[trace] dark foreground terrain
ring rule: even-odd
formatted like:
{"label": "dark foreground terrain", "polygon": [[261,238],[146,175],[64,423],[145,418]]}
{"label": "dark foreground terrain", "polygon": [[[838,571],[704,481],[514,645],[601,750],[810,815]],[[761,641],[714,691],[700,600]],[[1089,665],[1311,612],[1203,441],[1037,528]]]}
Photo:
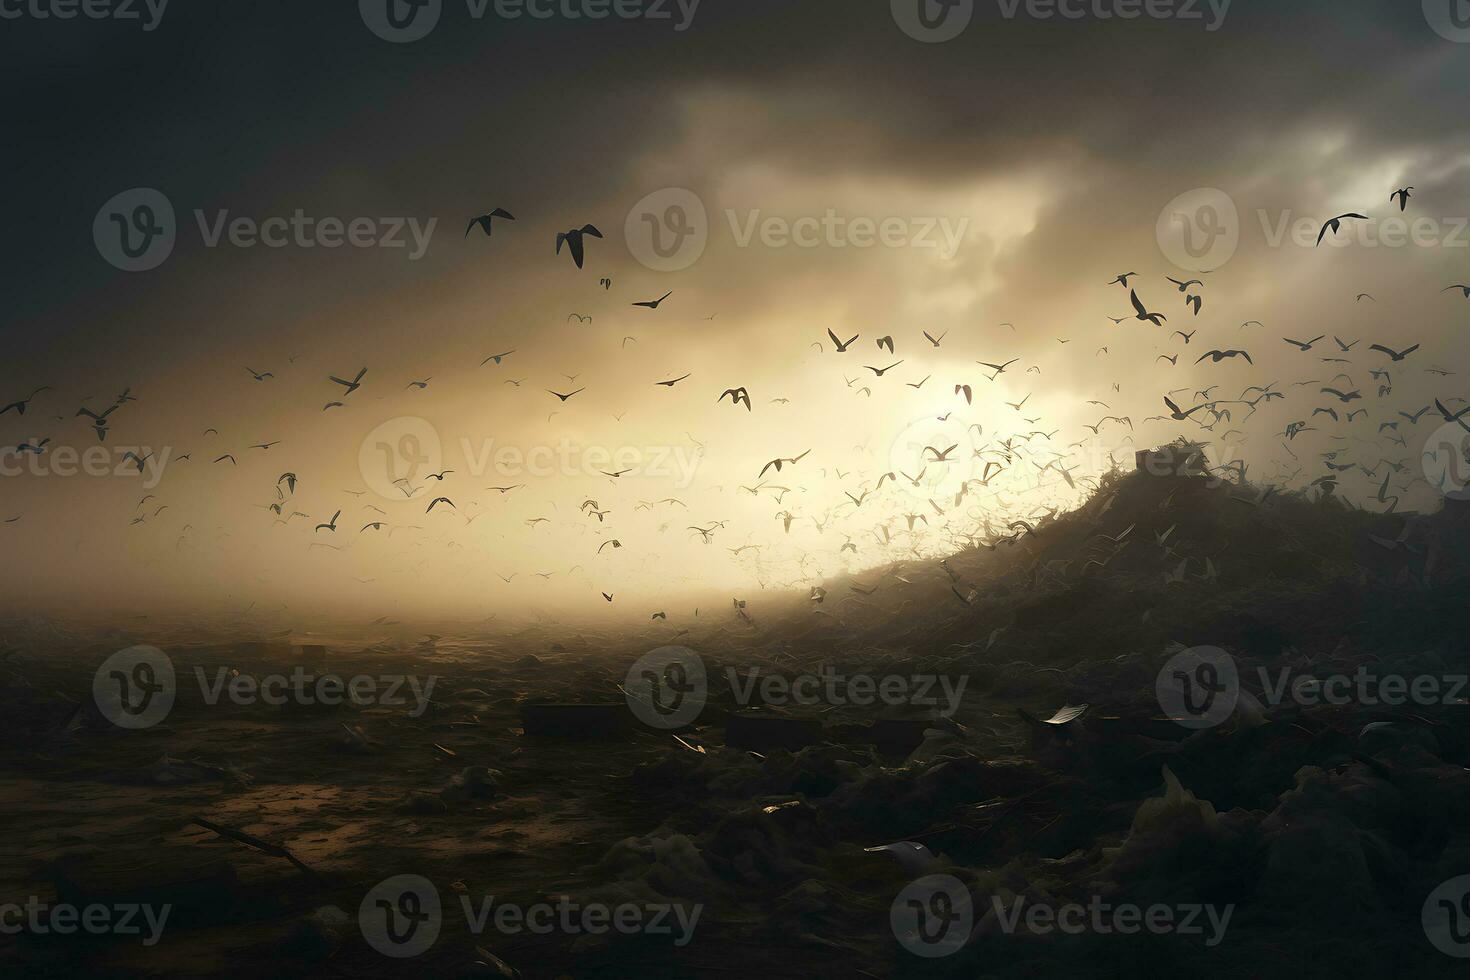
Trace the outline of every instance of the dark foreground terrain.
{"label": "dark foreground terrain", "polygon": [[[1,632],[0,903],[171,909],[157,941],[116,930],[11,929],[0,938],[0,972],[14,976],[1060,976],[1462,975],[1470,948],[1470,824],[1470,716],[1466,648],[1470,514],[1384,515],[1247,486],[1138,475],[1110,478],[1082,510],[1013,529],[943,563],[915,562],[825,585],[826,594],[766,596],[618,634],[537,624],[492,630],[439,625],[437,638],[390,622],[312,635],[158,623],[110,632],[17,618]],[[92,693],[99,664],[133,643],[158,646],[175,670],[176,703],[160,722],[131,731],[117,726]],[[420,703],[405,682],[393,697],[340,706],[206,698],[218,678],[285,676],[299,666],[305,674],[435,680]],[[672,643],[705,670],[703,686],[661,663],[629,673],[641,656]],[[746,691],[751,669],[786,680],[841,678],[797,704],[776,683]],[[558,912],[550,929],[497,920],[493,908],[525,912],[545,903]],[[698,703],[693,721],[666,717],[670,684]],[[1184,713],[1167,707],[1182,678],[1196,682]],[[892,696],[856,705],[867,679]],[[583,913],[626,914],[622,929]]]}

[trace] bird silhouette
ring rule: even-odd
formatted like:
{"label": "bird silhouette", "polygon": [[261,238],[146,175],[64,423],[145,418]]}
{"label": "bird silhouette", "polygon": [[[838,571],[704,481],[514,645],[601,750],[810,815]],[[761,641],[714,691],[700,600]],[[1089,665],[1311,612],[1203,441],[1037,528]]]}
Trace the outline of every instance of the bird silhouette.
{"label": "bird silhouette", "polygon": [[466,226],[465,237],[477,226],[482,229],[486,237],[490,237],[492,232],[492,219],[497,218],[514,221],[514,216],[502,208],[497,207],[491,211],[471,218]]}
{"label": "bird silhouette", "polygon": [[592,224],[587,224],[581,227],[565,232],[558,232],[556,240],[556,254],[561,254],[563,243],[567,245],[571,257],[578,269],[584,268],[584,240],[587,235],[602,240],[603,234]]}

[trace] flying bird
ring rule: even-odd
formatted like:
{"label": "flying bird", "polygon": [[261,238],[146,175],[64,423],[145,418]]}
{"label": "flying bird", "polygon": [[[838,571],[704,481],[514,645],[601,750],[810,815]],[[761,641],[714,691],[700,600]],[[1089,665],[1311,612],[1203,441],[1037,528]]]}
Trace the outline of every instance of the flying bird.
{"label": "flying bird", "polygon": [[497,207],[490,212],[473,217],[468,222],[465,233],[465,238],[477,225],[482,229],[486,237],[490,237],[492,232],[492,219],[499,218],[512,221],[516,220],[512,214],[502,208]]}
{"label": "flying bird", "polygon": [[1205,353],[1196,361],[1197,364],[1208,358],[1212,359],[1212,363],[1217,363],[1227,358],[1242,357],[1249,363],[1253,364],[1253,361],[1247,351],[1237,349],[1223,350],[1216,349]]}
{"label": "flying bird", "polygon": [[564,242],[568,247],[571,257],[578,269],[584,268],[584,237],[589,236],[600,239],[604,236],[594,225],[586,224],[580,228],[558,233],[556,241],[556,254],[560,254]]}
{"label": "flying bird", "polygon": [[1166,395],[1164,399],[1166,405],[1169,409],[1174,420],[1181,421],[1187,420],[1189,416],[1210,404],[1211,403],[1204,403],[1188,410],[1183,410]]}
{"label": "flying bird", "polygon": [[736,406],[742,402],[744,403],[748,411],[752,410],[750,397],[746,388],[742,386],[738,388],[726,389],[716,401],[721,403],[726,396],[732,397],[732,406]]}
{"label": "flying bird", "polygon": [[1420,344],[1416,344],[1402,351],[1395,351],[1383,345],[1375,344],[1370,346],[1369,350],[1378,351],[1388,355],[1395,363],[1403,360],[1410,354],[1419,349]]}
{"label": "flying bird", "polygon": [[364,366],[351,381],[346,380],[333,376],[328,376],[328,379],[340,385],[344,386],[345,390],[343,396],[349,395],[361,387],[361,381],[367,370]]}
{"label": "flying bird", "polygon": [[1006,368],[1019,361],[1019,358],[1013,358],[1001,364],[996,364],[988,362],[975,362],[983,366],[990,368],[995,372],[995,377],[1005,372]]}
{"label": "flying bird", "polygon": [[[0,416],[14,409],[20,415],[24,415],[30,401],[34,399],[41,392],[53,390],[50,386],[43,386],[34,390],[25,398],[16,400],[0,409]],[[112,409],[110,408],[104,416],[109,413]],[[93,414],[94,419],[100,418]],[[91,415],[90,411],[85,413]],[[79,411],[79,415],[84,413]]]}
{"label": "flying bird", "polygon": [[632,305],[636,307],[642,307],[656,310],[662,302],[672,294],[672,289],[657,300],[633,303]]}
{"label": "flying bird", "polygon": [[1335,217],[1328,220],[1321,228],[1316,244],[1320,245],[1329,228],[1335,235],[1340,231],[1341,223],[1344,219],[1350,218],[1367,220],[1369,216],[1358,213],[1347,213]]}
{"label": "flying bird", "polygon": [[769,462],[763,467],[758,475],[758,479],[764,476],[765,472],[774,467],[779,473],[782,469],[783,465],[794,465],[810,453],[810,449],[795,457],[789,458],[780,458],[774,459]]}
{"label": "flying bird", "polygon": [[1148,312],[1134,290],[1130,290],[1130,300],[1134,308],[1137,320],[1150,322],[1157,326],[1161,325],[1168,318],[1162,314]]}

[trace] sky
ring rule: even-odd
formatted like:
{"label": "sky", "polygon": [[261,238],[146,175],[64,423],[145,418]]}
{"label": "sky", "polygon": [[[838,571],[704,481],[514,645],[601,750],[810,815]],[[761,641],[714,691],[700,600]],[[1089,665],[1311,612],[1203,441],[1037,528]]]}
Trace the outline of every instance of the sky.
{"label": "sky", "polygon": [[[1404,507],[1436,507],[1448,458],[1422,455],[1448,426],[1431,402],[1460,408],[1466,325],[1470,299],[1446,287],[1470,280],[1470,151],[1457,104],[1470,78],[1470,35],[1445,3],[959,2],[916,0],[488,3],[388,3],[94,4],[92,18],[52,0],[0,0],[6,158],[2,404],[48,388],[0,418],[0,583],[11,611],[259,610],[289,619],[320,613],[646,617],[695,593],[742,597],[964,547],[1018,518],[1077,503],[1111,462],[1182,435],[1208,442],[1216,460],[1244,460],[1250,480],[1299,488],[1336,473],[1338,494],[1376,511],[1383,475]],[[1166,391],[1185,409],[1214,398],[1231,417],[1160,418]],[[589,224],[581,270],[556,235]],[[1109,281],[1123,274],[1162,324],[1134,319],[1128,289]],[[100,441],[81,407],[100,415],[123,394]],[[1250,407],[1236,402],[1250,385],[1285,394]],[[1340,231],[1314,244],[1323,221],[1350,212]],[[465,224],[499,207],[490,236]],[[1194,363],[1207,350],[1246,350],[1242,357]],[[750,409],[720,395],[744,387]]]}

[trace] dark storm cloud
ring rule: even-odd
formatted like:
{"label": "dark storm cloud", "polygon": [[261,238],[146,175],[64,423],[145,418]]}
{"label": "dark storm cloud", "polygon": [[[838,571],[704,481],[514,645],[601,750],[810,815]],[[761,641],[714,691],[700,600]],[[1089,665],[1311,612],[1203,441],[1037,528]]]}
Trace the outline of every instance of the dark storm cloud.
{"label": "dark storm cloud", "polygon": [[101,334],[119,309],[137,310],[153,299],[148,281],[122,282],[95,254],[88,230],[98,205],[132,185],[163,187],[182,207],[260,214],[296,206],[319,213],[458,214],[483,193],[515,201],[530,212],[581,212],[624,193],[632,160],[677,148],[686,136],[681,105],[698,92],[737,93],[764,105],[765,116],[738,151],[753,160],[805,174],[901,175],[911,180],[963,180],[1072,158],[1095,172],[1157,173],[1182,188],[1267,154],[1290,128],[1319,122],[1349,127],[1355,152],[1368,153],[1452,128],[1439,95],[1468,74],[1462,50],[1432,33],[1415,4],[1231,2],[1217,31],[1191,20],[1033,18],[996,0],[977,3],[975,22],[955,41],[934,45],[915,42],[897,28],[886,2],[704,1],[684,32],[670,22],[471,19],[464,3],[448,2],[436,31],[416,44],[387,44],[365,28],[353,3],[170,4],[155,31],[111,21],[10,19],[0,37],[7,91],[3,128],[16,139],[0,256],[17,324],[10,339],[21,354]]}
{"label": "dark storm cloud", "polygon": [[[1092,155],[1186,168],[1301,118],[1369,118],[1376,139],[1390,143],[1437,116],[1430,98],[1466,70],[1412,4],[1234,3],[1216,32],[1187,21],[1004,18],[998,2],[980,3],[975,23],[957,40],[936,46],[914,42],[897,30],[885,2],[704,1],[687,32],[647,21],[473,21],[459,3],[449,3],[436,32],[417,44],[389,45],[366,31],[352,3],[171,4],[152,33],[116,22],[3,21],[4,76],[10,93],[2,118],[14,144],[4,256],[7,273],[34,287],[23,291],[27,309],[41,310],[56,302],[57,266],[85,264],[89,213],[115,190],[138,183],[164,185],[184,199],[288,193],[345,166],[368,171],[403,194],[423,197],[430,186],[458,196],[477,173],[551,197],[576,180],[590,197],[616,184],[628,155],[676,138],[672,107],[696,87],[744,91],[771,101],[772,153],[812,170],[901,170],[918,177],[1013,166],[1050,147],[1083,146]],[[882,139],[833,147],[822,131],[845,117],[868,121]],[[782,132],[782,103],[816,96],[814,115],[801,118],[803,139]]]}

